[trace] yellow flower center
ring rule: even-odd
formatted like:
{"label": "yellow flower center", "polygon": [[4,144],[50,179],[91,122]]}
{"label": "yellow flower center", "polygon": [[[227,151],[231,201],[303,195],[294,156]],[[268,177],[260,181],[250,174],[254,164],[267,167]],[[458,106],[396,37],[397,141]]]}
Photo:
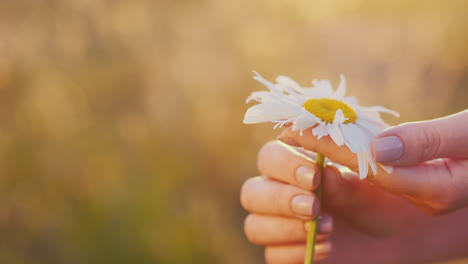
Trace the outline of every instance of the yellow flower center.
{"label": "yellow flower center", "polygon": [[345,117],[345,118],[349,118],[343,123],[352,123],[357,120],[357,115],[355,111],[352,107],[345,103],[341,101],[336,100],[327,98],[320,99],[310,99],[306,101],[303,105],[304,108],[311,113],[322,120],[328,123],[332,123],[334,121],[336,110],[341,109]]}

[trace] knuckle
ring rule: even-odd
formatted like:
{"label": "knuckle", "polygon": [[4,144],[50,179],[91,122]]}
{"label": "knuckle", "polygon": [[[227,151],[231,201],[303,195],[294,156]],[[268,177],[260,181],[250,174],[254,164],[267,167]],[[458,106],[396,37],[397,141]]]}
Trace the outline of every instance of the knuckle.
{"label": "knuckle", "polygon": [[419,160],[428,160],[432,159],[436,157],[441,145],[441,136],[439,132],[436,127],[428,124],[422,123],[408,123],[406,125],[408,129],[407,131],[413,131],[412,136],[417,143],[418,141],[418,153],[417,153]]}
{"label": "knuckle", "polygon": [[282,186],[283,188],[279,187],[274,189],[276,189],[277,190],[273,190],[273,198],[271,204],[273,207],[274,205],[274,211],[279,213],[280,214],[287,215],[289,211],[289,203],[291,198],[287,196],[290,196],[287,190],[285,190],[289,188],[284,188],[286,186]]}

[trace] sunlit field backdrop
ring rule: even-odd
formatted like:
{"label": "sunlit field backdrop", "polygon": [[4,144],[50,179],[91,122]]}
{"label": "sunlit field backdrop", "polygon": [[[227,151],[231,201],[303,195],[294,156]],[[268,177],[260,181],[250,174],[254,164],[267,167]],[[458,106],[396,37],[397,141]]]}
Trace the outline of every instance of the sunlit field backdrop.
{"label": "sunlit field backdrop", "polygon": [[278,75],[288,75],[303,84],[309,84],[312,78],[329,78],[336,84],[342,72],[348,77],[348,93],[358,96],[364,105],[384,105],[401,113],[401,118],[386,119],[390,124],[434,118],[465,109],[468,105],[468,32],[467,19],[468,1],[436,1],[312,0],[284,1],[278,0],[236,1],[198,0],[42,0],[2,0],[0,4],[0,263],[22,264],[79,263],[221,263],[225,264],[262,263],[262,249],[249,244],[244,237],[242,226],[245,215],[238,200],[240,186],[245,179],[256,175],[256,154],[261,145],[279,134],[269,125],[246,126],[241,123],[247,106],[243,102],[250,92],[265,88],[250,78],[254,69],[271,81]]}

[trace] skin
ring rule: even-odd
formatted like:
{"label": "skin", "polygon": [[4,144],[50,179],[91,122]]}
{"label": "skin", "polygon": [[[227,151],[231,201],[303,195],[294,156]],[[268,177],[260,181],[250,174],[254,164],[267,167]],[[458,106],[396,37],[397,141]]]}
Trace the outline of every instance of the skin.
{"label": "skin", "polygon": [[[246,219],[245,230],[248,239],[253,243],[265,246],[265,256],[267,263],[303,263],[306,232],[304,225],[306,220],[318,214],[326,215],[319,222],[320,233],[316,260],[325,263],[426,263],[466,256],[468,251],[468,230],[465,223],[468,218],[467,200],[468,186],[467,176],[468,166],[468,140],[460,140],[468,134],[468,111],[448,117],[425,122],[405,124],[385,131],[376,137],[397,136],[403,141],[404,149],[402,156],[387,163],[395,166],[392,176],[380,168],[376,176],[369,175],[367,180],[359,180],[355,172],[342,172],[329,164],[321,176],[313,160],[314,152],[322,153],[331,160],[357,171],[356,157],[345,147],[337,147],[328,137],[318,140],[307,130],[302,137],[288,128],[283,131],[280,139],[288,144],[277,141],[268,142],[259,153],[258,166],[262,176],[247,180],[242,187],[241,202],[245,209],[251,213]],[[294,202],[296,197],[302,195],[312,197],[313,203],[308,216],[296,212]],[[299,180],[304,166],[315,172],[309,183]],[[321,180],[324,188],[322,203],[317,200],[312,191],[316,189]]]}

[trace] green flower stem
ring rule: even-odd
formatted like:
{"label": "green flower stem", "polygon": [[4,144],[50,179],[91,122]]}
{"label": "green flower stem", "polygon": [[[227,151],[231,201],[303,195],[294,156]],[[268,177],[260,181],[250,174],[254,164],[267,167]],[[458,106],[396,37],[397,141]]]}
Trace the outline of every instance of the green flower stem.
{"label": "green flower stem", "polygon": [[[318,228],[318,216],[308,222],[309,227],[307,237],[306,253],[304,261],[304,264],[313,264],[314,262],[315,248],[316,239]],[[316,159],[316,163],[320,170],[321,174],[322,175],[324,167],[324,163],[325,157],[321,154],[317,153]],[[319,200],[321,200],[322,192],[322,184],[320,184],[315,192]]]}

